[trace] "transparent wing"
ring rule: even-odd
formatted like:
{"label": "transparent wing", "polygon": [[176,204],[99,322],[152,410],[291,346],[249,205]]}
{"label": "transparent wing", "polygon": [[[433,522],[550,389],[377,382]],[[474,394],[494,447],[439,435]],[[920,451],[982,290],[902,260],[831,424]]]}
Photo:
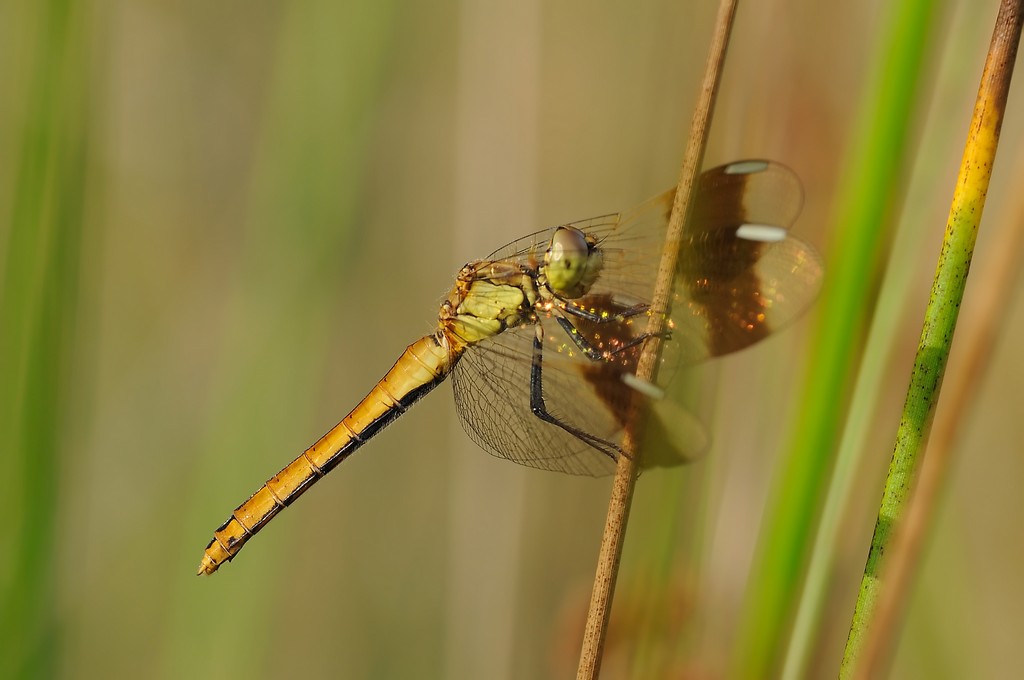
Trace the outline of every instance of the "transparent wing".
{"label": "transparent wing", "polygon": [[[549,413],[566,424],[586,431],[593,438],[586,441],[553,424],[541,420],[531,410],[531,371],[535,326],[527,325],[509,330],[475,347],[464,355],[455,368],[452,377],[457,412],[464,427],[474,441],[489,453],[531,467],[582,475],[600,476],[613,472],[618,453],[618,432],[620,428],[607,404],[602,402],[592,389],[587,389],[587,380],[573,351],[563,344],[559,353],[556,338],[545,333],[545,349],[542,355],[542,394]],[[562,332],[548,318],[550,332]]]}
{"label": "transparent wing", "polygon": [[768,161],[744,161],[712,169],[701,175],[698,198],[680,253],[671,318],[677,330],[673,333],[683,365],[744,349],[793,321],[811,305],[820,288],[823,271],[820,256],[812,247],[789,234],[788,229],[799,212],[802,202],[802,189],[797,176],[785,166]]}
{"label": "transparent wing", "polygon": [[[822,274],[820,258],[812,248],[787,233],[803,202],[800,182],[787,167],[768,161],[745,161],[715,168],[701,175],[695,207],[683,238],[668,322],[672,338],[664,344],[662,361],[670,367],[685,366],[748,347],[799,316],[816,297]],[[631,399],[644,398],[623,383],[623,374],[635,372],[639,346],[611,354],[601,361],[588,360],[555,319],[559,316],[569,320],[590,345],[602,351],[623,347],[643,332],[649,311],[610,323],[600,323],[555,309],[537,315],[543,330],[543,398],[549,413],[570,427],[587,433],[590,443],[533,415],[530,400],[534,326],[524,324],[471,347],[455,369],[453,379],[457,409],[465,428],[482,447],[494,454],[529,466],[578,474],[602,475],[613,469],[623,423]],[[627,212],[602,216],[569,224],[595,238],[605,257],[601,275],[584,298],[562,301],[590,313],[618,317],[622,310],[649,305],[675,191],[666,192]],[[509,260],[533,268],[541,264],[555,227],[524,237],[495,252],[489,259]],[[660,370],[661,383],[675,371]]]}

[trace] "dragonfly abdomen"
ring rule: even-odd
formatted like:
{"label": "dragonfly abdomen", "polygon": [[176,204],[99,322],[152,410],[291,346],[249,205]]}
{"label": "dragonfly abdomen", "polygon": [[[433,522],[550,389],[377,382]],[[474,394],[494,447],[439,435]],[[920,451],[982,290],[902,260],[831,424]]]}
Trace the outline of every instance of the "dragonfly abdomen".
{"label": "dragonfly abdomen", "polygon": [[448,376],[456,359],[442,335],[431,335],[420,339],[408,347],[395,364],[362,401],[336,426],[268,481],[232,513],[228,520],[217,529],[203,556],[198,574],[211,574],[237,554],[246,542],[275,516],[326,474]]}

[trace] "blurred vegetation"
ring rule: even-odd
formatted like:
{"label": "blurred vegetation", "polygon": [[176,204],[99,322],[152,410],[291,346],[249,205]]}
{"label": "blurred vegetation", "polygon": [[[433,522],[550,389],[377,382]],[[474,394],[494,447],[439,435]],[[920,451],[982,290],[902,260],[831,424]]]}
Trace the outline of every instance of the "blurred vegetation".
{"label": "blurred vegetation", "polygon": [[[208,580],[193,577],[203,546],[234,506],[348,411],[409,343],[431,328],[438,301],[461,264],[542,226],[628,207],[674,184],[713,9],[709,3],[329,3],[45,2],[0,4],[0,555],[0,677],[151,677],[560,678],[573,675],[606,502],[607,482],[520,469],[476,451],[457,425],[448,388],[441,388],[274,522],[236,561]],[[756,348],[718,363],[711,454],[687,469],[646,472],[639,482],[602,677],[722,678],[733,666],[741,620],[751,611],[761,520],[779,484],[792,400],[805,373],[812,316]],[[901,678],[1010,677],[1024,626],[1011,603],[1024,601],[1019,406],[1024,364],[1014,349],[1024,318],[1019,299],[1005,314],[1005,340],[964,427],[957,466],[913,599],[892,675]],[[877,6],[781,1],[742,6],[706,161],[768,156],[792,166],[805,182],[806,206],[796,230],[838,265],[830,221],[881,21]],[[928,158],[897,181],[905,220],[926,226],[891,255],[910,279],[865,442],[811,665],[811,677],[834,677],[849,623],[995,8],[959,0],[935,16],[942,38],[922,79],[913,136]],[[1016,179],[1005,173],[1022,147],[1021,95],[1012,92],[985,220],[1008,219]],[[974,266],[994,247],[983,228]],[[788,621],[762,623],[783,635]]]}
{"label": "blurred vegetation", "polygon": [[[899,216],[901,179],[906,176],[917,141],[918,97],[927,71],[929,47],[937,41],[934,35],[937,13],[931,0],[891,3],[881,15],[862,94],[858,97],[849,148],[844,152],[831,220],[832,238],[828,260],[830,265],[820,300],[820,308],[806,363],[814,369],[807,373],[797,405],[798,413],[766,520],[760,539],[763,553],[752,574],[750,604],[745,608],[735,663],[737,677],[765,677],[778,668],[789,631],[773,623],[792,616],[792,602],[800,596],[804,579],[802,567],[811,552],[823,499],[828,492],[834,458],[821,452],[837,450],[850,405],[849,401],[861,363],[862,343],[873,314],[885,262],[879,254],[886,251]],[[851,450],[855,459],[860,457],[859,447]],[[806,595],[822,598],[821,592]]]}

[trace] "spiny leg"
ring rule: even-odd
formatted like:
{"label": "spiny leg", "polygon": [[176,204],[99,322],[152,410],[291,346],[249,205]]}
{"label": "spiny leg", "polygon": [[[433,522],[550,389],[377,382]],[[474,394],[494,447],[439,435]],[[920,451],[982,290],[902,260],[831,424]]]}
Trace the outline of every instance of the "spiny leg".
{"label": "spiny leg", "polygon": [[548,412],[544,401],[542,383],[542,363],[543,329],[539,324],[534,339],[531,365],[530,388],[530,401],[532,413],[542,420],[560,428],[584,442],[592,446],[613,460],[617,460],[618,456],[622,454],[621,448],[613,443],[604,440],[560,420]]}
{"label": "spiny leg", "polygon": [[649,304],[641,303],[623,309],[618,311],[613,314],[605,311],[599,312],[587,310],[572,303],[563,300],[559,300],[558,307],[568,314],[599,324],[624,321],[626,319],[647,312],[650,308]]}
{"label": "spiny leg", "polygon": [[599,361],[606,360],[625,350],[629,349],[656,335],[666,340],[671,338],[671,331],[665,331],[656,334],[644,333],[629,340],[611,350],[601,350],[597,348],[567,319],[563,317],[556,317],[557,322],[586,357],[593,361]]}

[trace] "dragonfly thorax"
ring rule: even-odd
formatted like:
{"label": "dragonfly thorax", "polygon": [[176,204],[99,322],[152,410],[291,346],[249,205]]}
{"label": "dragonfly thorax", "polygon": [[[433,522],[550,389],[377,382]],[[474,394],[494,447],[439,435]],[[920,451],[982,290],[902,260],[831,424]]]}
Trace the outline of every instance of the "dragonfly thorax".
{"label": "dragonfly thorax", "polygon": [[533,308],[539,297],[537,284],[533,273],[514,263],[501,261],[481,261],[468,264],[462,269],[450,294],[441,307],[439,322],[441,332],[457,345],[464,347],[494,336],[508,328],[520,325],[532,317]]}

